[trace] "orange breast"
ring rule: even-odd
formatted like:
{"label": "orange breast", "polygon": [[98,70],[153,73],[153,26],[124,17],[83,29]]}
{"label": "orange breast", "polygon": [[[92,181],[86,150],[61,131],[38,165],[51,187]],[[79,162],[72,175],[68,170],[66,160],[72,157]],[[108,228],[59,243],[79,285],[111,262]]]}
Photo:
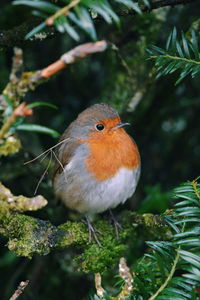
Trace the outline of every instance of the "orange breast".
{"label": "orange breast", "polygon": [[136,168],[140,163],[140,158],[137,146],[134,142],[125,131],[122,127],[121,129],[114,130],[109,134],[105,135],[101,138],[97,139],[89,139],[88,142],[90,153],[86,161],[86,166],[88,171],[92,173],[95,178],[99,181],[106,180],[114,176],[118,172],[121,167],[126,168],[130,170]]}

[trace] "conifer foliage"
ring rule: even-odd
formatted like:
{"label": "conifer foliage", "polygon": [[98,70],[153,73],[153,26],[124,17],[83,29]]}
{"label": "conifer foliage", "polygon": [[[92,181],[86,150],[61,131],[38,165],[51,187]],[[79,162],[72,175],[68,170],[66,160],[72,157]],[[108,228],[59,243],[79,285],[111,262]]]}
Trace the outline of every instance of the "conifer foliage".
{"label": "conifer foliage", "polygon": [[157,78],[161,76],[173,73],[179,70],[179,76],[176,82],[176,84],[180,83],[186,76],[190,74],[194,78],[200,71],[200,53],[199,49],[198,42],[195,31],[193,29],[190,33],[189,31],[188,38],[182,31],[181,36],[181,40],[179,41],[176,28],[175,27],[170,34],[167,40],[165,49],[153,45],[147,50],[149,53],[151,58],[155,60],[155,67],[157,74]]}
{"label": "conifer foliage", "polygon": [[[99,0],[95,1],[91,0],[84,0],[62,1],[64,6],[59,6],[49,2],[45,1],[35,0],[37,1],[27,0],[16,0],[12,2],[15,5],[25,5],[30,7],[34,9],[32,13],[46,20],[40,24],[31,31],[25,38],[28,39],[48,26],[55,26],[57,30],[62,33],[66,33],[72,38],[77,41],[80,39],[80,33],[74,28],[74,24],[75,25],[82,30],[87,34],[94,40],[97,38],[97,35],[95,27],[94,20],[98,17],[102,18],[106,23],[110,24],[114,22],[119,25],[120,20],[116,10],[120,8],[125,8],[131,9],[137,13],[141,14],[141,10],[137,2],[130,0],[117,0],[108,2],[107,0]],[[149,6],[148,0],[143,0],[143,5]]]}
{"label": "conifer foliage", "polygon": [[[172,234],[167,241],[152,241],[146,242],[149,247],[147,252],[136,264],[133,268],[133,293],[124,299],[129,300],[141,300],[145,299],[152,300],[186,300],[191,299],[200,300],[199,290],[200,284],[200,187],[199,178],[195,181],[187,182],[181,185],[173,191],[173,197],[175,201],[174,209],[165,213],[164,218],[166,222],[172,229]],[[105,300],[114,299],[109,296],[105,295]],[[94,299],[99,299],[96,295]]]}

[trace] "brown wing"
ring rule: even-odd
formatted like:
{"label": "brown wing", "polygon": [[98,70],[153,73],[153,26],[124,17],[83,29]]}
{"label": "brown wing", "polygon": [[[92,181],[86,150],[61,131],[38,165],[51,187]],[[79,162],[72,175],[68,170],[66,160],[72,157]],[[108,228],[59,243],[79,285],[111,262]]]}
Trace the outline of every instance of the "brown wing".
{"label": "brown wing", "polygon": [[70,131],[67,129],[63,134],[61,137],[60,142],[64,141],[63,142],[57,149],[55,152],[56,157],[55,162],[53,173],[53,179],[58,173],[62,173],[64,168],[68,163],[70,160],[76,149],[80,144],[80,142],[76,139],[70,136]]}

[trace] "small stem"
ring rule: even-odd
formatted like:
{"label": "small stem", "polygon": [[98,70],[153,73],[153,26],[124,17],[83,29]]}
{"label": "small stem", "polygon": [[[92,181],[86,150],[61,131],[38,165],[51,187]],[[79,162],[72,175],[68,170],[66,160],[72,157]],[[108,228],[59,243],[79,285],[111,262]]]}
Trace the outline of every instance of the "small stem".
{"label": "small stem", "polygon": [[176,267],[180,257],[180,255],[178,251],[180,248],[180,246],[177,250],[177,252],[172,268],[168,276],[165,281],[160,287],[155,294],[151,296],[148,300],[152,300],[156,299],[156,298],[165,288],[168,284],[169,282],[172,278],[176,270]]}
{"label": "small stem", "polygon": [[32,115],[32,109],[26,107],[26,103],[24,102],[22,102],[19,106],[15,108],[11,115],[6,121],[3,125],[0,130],[0,139],[2,139],[8,131],[14,122],[16,121],[17,117],[22,116],[28,116]]}
{"label": "small stem", "polygon": [[0,130],[0,139],[2,139],[8,131],[12,125],[16,120],[16,116],[13,112],[12,114],[3,125]]}
{"label": "small stem", "polygon": [[150,58],[155,59],[162,57],[165,58],[169,58],[173,60],[177,60],[182,61],[189,63],[191,63],[199,65],[200,63],[200,61],[196,61],[194,60],[181,57],[169,55],[167,54],[165,55],[160,55],[154,56],[150,56]]}
{"label": "small stem", "polygon": [[[174,262],[173,264],[170,272],[164,283],[162,284],[155,294],[151,296],[148,300],[152,300],[156,299],[156,298],[165,288],[168,284],[172,278],[176,270],[176,267],[178,263],[180,257],[180,253],[178,252],[181,248],[181,246],[180,246],[175,250],[177,251]],[[185,224],[184,222],[181,230],[182,234],[183,233],[185,228]]]}
{"label": "small stem", "polygon": [[46,24],[50,26],[53,25],[54,20],[63,15],[65,15],[66,16],[69,10],[73,7],[77,5],[80,1],[81,0],[73,0],[73,1],[61,9],[59,10],[53,15],[46,19]]}
{"label": "small stem", "polygon": [[11,296],[10,300],[16,300],[22,293],[28,284],[29,282],[29,280],[27,280],[24,282],[22,281],[19,285],[17,289],[13,295]]}
{"label": "small stem", "polygon": [[198,188],[198,184],[195,180],[191,182],[192,185],[195,193],[198,199],[200,200],[200,194]]}

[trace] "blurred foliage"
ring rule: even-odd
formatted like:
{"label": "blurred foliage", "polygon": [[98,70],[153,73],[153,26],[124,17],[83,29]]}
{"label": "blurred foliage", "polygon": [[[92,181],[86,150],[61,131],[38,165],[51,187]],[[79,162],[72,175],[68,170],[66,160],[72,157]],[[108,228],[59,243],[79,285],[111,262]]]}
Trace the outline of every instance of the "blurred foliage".
{"label": "blurred foliage", "polygon": [[[183,181],[195,179],[199,174],[200,148],[200,132],[198,126],[200,107],[199,97],[200,91],[198,74],[193,78],[188,76],[176,86],[175,83],[180,73],[170,74],[157,79],[153,60],[148,60],[149,56],[145,49],[150,49],[150,45],[155,45],[161,49],[165,49],[167,40],[175,25],[178,33],[183,29],[186,41],[191,41],[190,29],[196,30],[196,37],[199,42],[199,2],[195,2],[186,6],[180,6],[172,8],[161,8],[146,14],[120,16],[120,26],[105,23],[101,18],[93,19],[94,25],[98,38],[108,39],[112,46],[105,53],[93,55],[73,65],[48,82],[40,86],[36,90],[25,95],[25,101],[30,104],[37,102],[46,102],[57,106],[57,110],[42,106],[33,108],[34,114],[26,118],[28,124],[40,124],[61,133],[76,116],[83,109],[96,102],[106,102],[117,108],[123,119],[132,123],[129,133],[133,136],[139,146],[142,162],[142,175],[136,194],[124,206],[117,209],[119,211],[125,208],[137,209],[141,212],[163,213],[165,209],[171,207],[169,191]],[[65,299],[90,299],[90,295],[94,295],[94,283],[92,275],[86,275],[77,271],[77,262],[72,260],[75,253],[79,254],[77,249],[69,249],[51,254],[45,257],[35,256],[31,261],[25,258],[17,257],[6,249],[5,245],[7,241],[1,237],[0,260],[0,292],[2,300],[9,299],[20,281],[30,279],[30,283],[20,299],[34,299],[40,300],[60,298]],[[9,157],[1,157],[0,164],[0,180],[11,189],[14,194],[21,194],[32,197],[36,186],[48,162],[44,161],[23,166],[24,162],[34,157],[55,144],[55,140],[50,136],[39,133],[18,131],[17,136],[22,145],[21,151]],[[77,44],[66,32],[62,34],[52,30],[46,38],[39,36],[35,39],[24,41],[16,39],[15,44],[23,48],[25,65],[27,70],[34,71],[48,65]],[[57,225],[69,218],[76,219],[76,215],[57,202],[53,194],[50,176],[40,185],[39,193],[49,200],[48,207],[33,215],[49,221]],[[31,9],[27,6],[13,6],[5,0],[1,1],[0,26],[3,30],[0,35],[0,43],[3,34],[12,29],[31,19]],[[9,79],[13,49],[1,43],[0,60],[0,90],[4,89]],[[130,246],[126,254],[129,266],[133,272],[137,261],[147,250],[145,239],[142,235],[137,242]],[[112,275],[118,272],[113,268],[104,277],[104,288],[112,295],[117,293],[116,282]],[[91,37],[82,32],[73,23],[72,30],[76,30],[79,36],[79,43],[90,41]],[[64,1],[48,1],[58,6],[62,7]],[[117,13],[116,6],[112,8]],[[34,24],[31,29],[36,28]]]}

